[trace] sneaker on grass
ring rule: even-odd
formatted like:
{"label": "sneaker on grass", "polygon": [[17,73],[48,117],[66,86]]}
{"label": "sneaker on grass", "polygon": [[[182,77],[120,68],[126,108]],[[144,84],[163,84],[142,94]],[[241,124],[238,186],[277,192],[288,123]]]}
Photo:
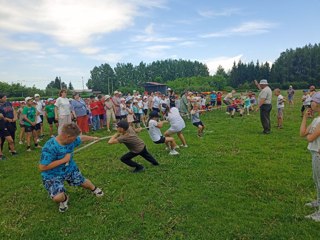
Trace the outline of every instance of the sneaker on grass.
{"label": "sneaker on grass", "polygon": [[66,200],[62,202],[59,203],[59,212],[63,212],[62,213],[66,211],[67,211],[68,207],[68,202],[69,198],[66,194],[65,197],[66,195]]}
{"label": "sneaker on grass", "polygon": [[146,169],[142,166],[142,167],[137,168],[139,167],[136,167],[133,171],[133,173],[137,173],[142,172]]}
{"label": "sneaker on grass", "polygon": [[316,200],[313,201],[305,204],[305,206],[313,208],[316,208],[320,206],[319,202]]}
{"label": "sneaker on grass", "polygon": [[178,155],[180,153],[178,152],[177,151],[173,149],[173,150],[170,151],[169,155]]}
{"label": "sneaker on grass", "polygon": [[180,147],[185,148],[189,147],[188,146],[186,143],[186,145],[182,144],[181,143]]}
{"label": "sneaker on grass", "polygon": [[104,195],[103,191],[99,188],[96,187],[93,191],[92,189],[92,192],[95,196],[100,197],[102,197]]}
{"label": "sneaker on grass", "polygon": [[309,215],[305,216],[305,218],[315,220],[313,221],[320,222],[320,211],[318,211],[314,213]]}

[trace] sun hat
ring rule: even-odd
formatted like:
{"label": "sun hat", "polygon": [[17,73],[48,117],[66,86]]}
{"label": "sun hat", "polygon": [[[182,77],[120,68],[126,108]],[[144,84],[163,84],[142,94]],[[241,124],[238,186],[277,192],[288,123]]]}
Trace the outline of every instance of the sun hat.
{"label": "sun hat", "polygon": [[260,80],[259,84],[268,85],[268,81],[265,79],[261,79],[263,80]]}
{"label": "sun hat", "polygon": [[119,93],[116,89],[116,91],[114,91],[114,94],[118,94]]}
{"label": "sun hat", "polygon": [[109,99],[110,97],[110,95],[105,95],[105,99]]}
{"label": "sun hat", "polygon": [[31,97],[26,97],[25,100],[25,102],[29,102],[27,101],[34,99]]}
{"label": "sun hat", "polygon": [[39,94],[35,94],[34,97],[37,98],[35,97],[40,97],[40,95]]}

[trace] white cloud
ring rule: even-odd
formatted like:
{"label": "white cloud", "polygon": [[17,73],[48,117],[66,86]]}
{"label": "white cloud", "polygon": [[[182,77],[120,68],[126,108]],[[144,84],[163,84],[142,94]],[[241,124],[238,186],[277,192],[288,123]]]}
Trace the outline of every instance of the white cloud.
{"label": "white cloud", "polygon": [[209,59],[205,59],[200,62],[202,62],[206,64],[209,69],[210,74],[213,75],[216,71],[219,65],[223,67],[225,70],[226,71],[231,70],[232,67],[234,62],[238,63],[242,58],[244,56],[241,54],[233,57],[229,57],[223,56],[215,58]]}
{"label": "white cloud", "polygon": [[[124,29],[133,25],[135,16],[140,16],[141,8],[148,8],[161,7],[165,4],[163,0],[152,0],[146,1],[138,0],[132,1],[102,0],[93,0],[89,1],[81,0],[34,0],[22,1],[0,0],[1,7],[0,10],[0,31],[4,31],[11,34],[24,33],[22,34],[33,33],[42,34],[52,37],[60,44],[80,48],[86,53],[92,54],[93,50],[85,49],[92,41],[95,36],[101,34],[105,34]],[[28,46],[31,49],[37,47],[32,45]]]}
{"label": "white cloud", "polygon": [[268,22],[261,21],[258,21],[254,22],[246,22],[236,27],[217,32],[207,34],[200,36],[204,38],[225,37],[230,36],[239,35],[243,36],[260,34],[269,32],[271,30],[270,29],[274,28],[276,24]]}
{"label": "white cloud", "polygon": [[106,62],[113,64],[120,62],[121,62],[122,58],[123,60],[123,55],[120,53],[107,53],[109,54],[104,54],[92,55],[91,58],[97,60],[97,61]]}
{"label": "white cloud", "polygon": [[237,14],[239,14],[243,11],[241,9],[237,8],[230,8],[228,9],[224,9],[220,11],[210,10],[199,10],[198,13],[201,16],[207,18],[220,17],[229,16]]}
{"label": "white cloud", "polygon": [[146,58],[153,59],[159,59],[165,56],[166,56],[166,50],[170,49],[173,47],[166,45],[156,45],[152,46],[149,46],[145,48],[142,52],[142,56]]}
{"label": "white cloud", "polygon": [[144,33],[142,35],[138,35],[132,38],[132,41],[135,42],[160,42],[158,43],[165,42],[176,42],[181,40],[180,38],[174,37],[163,37],[156,33],[154,29],[154,25],[155,24],[151,23],[144,29]]}
{"label": "white cloud", "polygon": [[38,43],[33,41],[19,41],[11,39],[9,36],[2,34],[0,36],[0,48],[12,50],[17,51],[36,51],[40,49],[41,47],[42,46]]}

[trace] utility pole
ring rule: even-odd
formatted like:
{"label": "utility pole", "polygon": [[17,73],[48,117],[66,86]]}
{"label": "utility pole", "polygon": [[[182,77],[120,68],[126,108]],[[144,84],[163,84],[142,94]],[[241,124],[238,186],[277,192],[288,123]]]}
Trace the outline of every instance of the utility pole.
{"label": "utility pole", "polygon": [[82,77],[82,85],[84,91],[84,86],[83,75]]}

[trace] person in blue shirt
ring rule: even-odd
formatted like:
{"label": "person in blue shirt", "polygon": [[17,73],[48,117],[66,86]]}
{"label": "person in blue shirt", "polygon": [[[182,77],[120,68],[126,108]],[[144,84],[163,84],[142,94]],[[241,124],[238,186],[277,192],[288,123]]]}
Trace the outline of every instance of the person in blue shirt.
{"label": "person in blue shirt", "polygon": [[210,105],[213,107],[215,107],[217,99],[217,95],[215,91],[212,91],[210,95]]}
{"label": "person in blue shirt", "polygon": [[68,203],[69,197],[65,194],[66,190],[64,186],[64,181],[67,181],[70,186],[79,186],[91,190],[93,194],[99,197],[104,195],[103,191],[95,186],[89,179],[84,178],[73,159],[73,154],[74,148],[80,145],[82,141],[98,140],[100,138],[83,135],[79,136],[81,131],[75,123],[68,123],[63,126],[61,132],[58,136],[47,141],[43,147],[39,167],[41,173],[43,184],[53,201],[59,203],[59,212],[65,212],[68,208]]}

